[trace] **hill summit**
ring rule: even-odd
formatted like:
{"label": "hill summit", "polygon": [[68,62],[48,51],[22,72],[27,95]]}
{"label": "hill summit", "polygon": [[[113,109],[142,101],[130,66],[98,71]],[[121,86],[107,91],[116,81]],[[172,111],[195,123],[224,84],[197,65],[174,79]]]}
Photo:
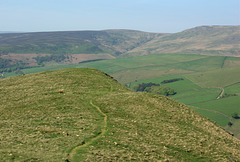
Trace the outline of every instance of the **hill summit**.
{"label": "hill summit", "polygon": [[240,161],[240,142],[214,123],[184,105],[164,96],[153,94],[133,92],[120,84],[111,77],[100,71],[88,68],[86,69],[67,69],[13,77],[0,80],[1,113],[0,156],[1,161],[8,161],[12,160],[21,161],[61,161],[65,160],[72,161],[121,161],[134,160],[141,161],[145,160],[150,161],[164,160],[171,161]]}
{"label": "hill summit", "polygon": [[130,51],[128,51],[128,55],[134,55],[137,53],[145,54],[166,53],[178,53],[193,54],[216,55],[240,55],[240,26],[201,26],[189,29],[188,29],[181,32],[159,36],[141,46],[138,47]]}

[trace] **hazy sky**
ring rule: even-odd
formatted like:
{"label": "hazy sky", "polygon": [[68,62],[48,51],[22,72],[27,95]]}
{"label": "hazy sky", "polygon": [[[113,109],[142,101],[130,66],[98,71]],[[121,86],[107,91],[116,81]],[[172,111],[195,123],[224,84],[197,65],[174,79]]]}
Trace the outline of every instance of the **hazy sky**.
{"label": "hazy sky", "polygon": [[178,32],[190,28],[203,25],[240,25],[240,0],[0,0],[0,31],[57,31],[80,30],[92,30],[115,29],[133,29],[151,32],[168,33]]}

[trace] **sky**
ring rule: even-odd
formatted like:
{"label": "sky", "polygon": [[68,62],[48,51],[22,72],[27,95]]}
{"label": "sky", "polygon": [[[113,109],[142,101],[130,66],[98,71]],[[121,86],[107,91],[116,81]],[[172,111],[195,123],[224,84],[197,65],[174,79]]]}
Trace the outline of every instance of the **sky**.
{"label": "sky", "polygon": [[0,31],[34,32],[45,31],[65,31],[88,30],[122,29],[129,29],[149,32],[166,33],[174,33],[198,26],[207,25],[240,25],[240,0],[0,0]]}

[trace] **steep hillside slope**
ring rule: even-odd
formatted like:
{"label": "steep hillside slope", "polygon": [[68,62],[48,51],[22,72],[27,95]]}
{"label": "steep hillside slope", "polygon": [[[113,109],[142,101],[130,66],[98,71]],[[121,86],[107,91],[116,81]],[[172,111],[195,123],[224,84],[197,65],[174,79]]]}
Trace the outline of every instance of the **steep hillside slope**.
{"label": "steep hillside slope", "polygon": [[1,102],[0,109],[1,113],[0,130],[0,161],[7,161],[13,160],[20,161],[62,161],[66,160],[73,161],[85,160],[92,161],[119,161],[134,160],[141,161],[145,160],[152,161],[163,160],[186,161],[206,160],[225,161],[240,161],[240,142],[222,129],[204,117],[195,112],[184,105],[166,97],[162,96],[143,93],[136,93],[127,89],[106,74],[94,69],[66,69],[14,77],[0,80],[0,92]]}
{"label": "steep hillside slope", "polygon": [[240,26],[202,26],[190,29],[178,33],[165,35],[166,36],[160,36],[147,43],[140,47],[134,49],[128,52],[129,55],[134,55],[140,53],[144,54],[161,53],[183,53],[200,54],[223,55],[240,55]]}

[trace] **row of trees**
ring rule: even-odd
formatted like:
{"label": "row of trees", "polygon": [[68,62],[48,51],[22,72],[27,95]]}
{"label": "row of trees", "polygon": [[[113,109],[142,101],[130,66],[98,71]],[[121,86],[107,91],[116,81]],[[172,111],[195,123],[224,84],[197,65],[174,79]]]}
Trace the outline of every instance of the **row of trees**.
{"label": "row of trees", "polygon": [[176,93],[174,90],[174,89],[168,87],[158,86],[152,86],[145,89],[146,92],[159,94],[167,96],[171,95],[175,95]]}
{"label": "row of trees", "polygon": [[11,72],[21,69],[25,68],[25,67],[27,64],[22,61],[17,61],[13,62],[9,59],[6,59],[0,58],[0,73],[7,72]]}
{"label": "row of trees", "polygon": [[236,94],[230,94],[224,93],[222,97],[220,98],[225,98],[235,96],[239,96]]}
{"label": "row of trees", "polygon": [[[9,72],[13,72],[20,73],[18,72],[23,73],[19,70],[23,69],[28,68],[32,68],[28,66],[27,65],[29,64],[19,60],[15,60],[13,61],[9,59],[6,59],[0,58],[0,73]],[[43,66],[43,63],[46,62],[54,61],[57,62],[62,62],[66,57],[63,55],[51,55],[49,56],[44,56],[42,57],[38,56],[34,58],[37,62],[37,64]]]}
{"label": "row of trees", "polygon": [[173,89],[168,87],[162,86],[159,85],[161,84],[158,84],[150,82],[151,83],[141,83],[134,86],[133,85],[133,90],[137,91],[146,92],[159,94],[167,96],[170,95],[175,95],[176,93]]}
{"label": "row of trees", "polygon": [[161,83],[163,84],[170,83],[182,80],[185,80],[182,78],[173,78],[175,79],[163,80]]}
{"label": "row of trees", "polygon": [[133,85],[133,90],[138,91],[143,91],[147,88],[153,86],[160,86],[160,84],[156,84],[151,82],[149,83],[141,83],[134,86]]}
{"label": "row of trees", "polygon": [[240,119],[240,115],[236,112],[232,114],[232,117],[235,119]]}
{"label": "row of trees", "polygon": [[38,56],[34,58],[36,60],[38,65],[43,65],[44,62],[51,62],[49,61],[62,62],[66,57],[63,55],[52,55],[48,56],[41,56],[43,57]]}
{"label": "row of trees", "polygon": [[0,69],[2,69],[10,67],[11,63],[11,60],[7,59],[4,59],[0,58]]}
{"label": "row of trees", "polygon": [[[235,112],[232,114],[232,118],[236,119],[240,119],[240,117],[239,113]],[[229,125],[230,127],[233,125],[232,121],[229,121],[228,123],[228,127]]]}

